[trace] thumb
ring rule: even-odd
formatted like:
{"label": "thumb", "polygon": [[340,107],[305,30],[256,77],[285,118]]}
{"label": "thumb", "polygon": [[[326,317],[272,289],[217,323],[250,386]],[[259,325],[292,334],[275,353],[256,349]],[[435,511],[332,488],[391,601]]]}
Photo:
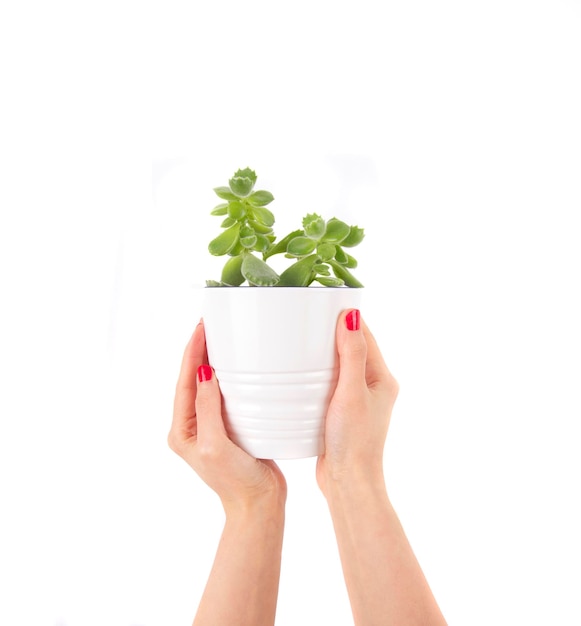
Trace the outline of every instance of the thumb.
{"label": "thumb", "polygon": [[359,309],[351,309],[342,313],[339,317],[336,334],[337,346],[339,357],[339,372],[338,387],[346,390],[362,384],[366,386],[366,376],[367,344],[361,326],[361,318]]}
{"label": "thumb", "polygon": [[198,367],[197,376],[196,410],[197,424],[197,438],[199,442],[208,441],[218,437],[226,436],[226,432],[223,421],[221,406],[221,397],[218,382],[211,366],[203,364]]}

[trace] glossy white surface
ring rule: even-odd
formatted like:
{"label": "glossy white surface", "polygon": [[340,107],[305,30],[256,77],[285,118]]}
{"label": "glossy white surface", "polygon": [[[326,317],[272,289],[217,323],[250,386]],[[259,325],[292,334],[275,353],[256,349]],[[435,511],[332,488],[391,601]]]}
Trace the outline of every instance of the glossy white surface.
{"label": "glossy white surface", "polygon": [[335,334],[337,319],[342,310],[360,306],[362,290],[343,288],[208,288],[204,290],[204,319],[210,364],[214,367],[224,399],[225,416],[228,432],[234,441],[253,456],[260,458],[289,459],[317,456],[324,451],[324,417],[337,377]]}

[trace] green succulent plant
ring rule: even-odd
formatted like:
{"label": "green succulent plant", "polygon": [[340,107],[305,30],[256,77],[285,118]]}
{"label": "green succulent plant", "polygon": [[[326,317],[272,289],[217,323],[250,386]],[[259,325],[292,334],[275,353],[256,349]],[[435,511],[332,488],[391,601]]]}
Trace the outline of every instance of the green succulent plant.
{"label": "green succulent plant", "polygon": [[[254,189],[257,177],[253,170],[246,168],[237,170],[226,186],[217,187],[213,190],[223,202],[218,204],[210,214],[224,217],[221,226],[223,231],[209,243],[209,251],[212,255],[229,257],[223,268],[220,281],[207,280],[207,286],[239,286],[246,283],[251,286],[273,286],[306,287],[315,282],[328,287],[364,287],[349,271],[357,266],[357,260],[343,249],[358,246],[364,237],[364,230],[356,226],[351,226],[334,217],[326,221],[316,213],[308,213],[302,221],[302,228],[293,231],[277,241],[273,228],[275,216],[267,206],[275,199],[269,191]],[[267,262],[268,258],[281,253],[293,262],[279,275]]]}

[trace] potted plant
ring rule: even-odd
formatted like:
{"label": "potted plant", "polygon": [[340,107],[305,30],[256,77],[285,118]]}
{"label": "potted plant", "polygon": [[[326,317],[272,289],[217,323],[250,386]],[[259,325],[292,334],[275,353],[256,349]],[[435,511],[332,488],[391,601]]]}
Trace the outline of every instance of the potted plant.
{"label": "potted plant", "polygon": [[[228,257],[223,267],[220,280],[209,280],[204,291],[203,313],[209,360],[219,381],[224,401],[224,418],[229,435],[238,445],[257,458],[289,459],[317,456],[324,450],[324,420],[328,404],[336,383],[338,370],[335,343],[335,328],[338,315],[343,309],[359,307],[362,285],[351,271],[358,263],[347,251],[360,243],[364,236],[364,230],[335,218],[325,220],[316,213],[306,214],[301,227],[278,240],[274,233],[275,216],[268,207],[275,198],[269,191],[255,189],[257,177],[253,169],[239,169],[225,186],[214,188],[215,193],[223,201],[213,209],[212,214],[223,217],[222,232],[209,243],[209,251],[212,255]],[[268,261],[275,255],[282,255],[289,260],[288,267],[278,274]]]}

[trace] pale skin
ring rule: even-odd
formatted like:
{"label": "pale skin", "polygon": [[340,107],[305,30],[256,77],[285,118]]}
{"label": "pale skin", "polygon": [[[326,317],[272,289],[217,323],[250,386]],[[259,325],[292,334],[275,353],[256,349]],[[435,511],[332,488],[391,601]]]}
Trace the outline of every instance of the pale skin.
{"label": "pale skin", "polygon": [[287,482],[273,461],[261,461],[251,457],[234,444],[227,436],[221,413],[221,397],[216,377],[200,382],[198,373],[207,361],[203,324],[199,323],[185,350],[175,395],[173,420],[168,439],[169,446],[187,462],[220,498],[226,515],[226,520],[212,569],[194,620],[194,626],[239,626],[248,625],[265,626],[274,624],[279,582]]}
{"label": "pale skin", "polygon": [[[339,355],[339,379],[326,416],[325,435],[325,454],[317,460],[316,478],[331,514],[355,626],[445,626],[446,622],[437,604],[388,496],[383,473],[383,452],[391,415],[398,392],[398,384],[388,369],[373,336],[356,310],[341,313],[337,325],[337,347]],[[185,460],[219,496],[225,511],[226,521],[213,566],[194,620],[194,626],[265,626],[274,624],[279,583],[286,494],[286,481],[275,462],[253,459],[228,438],[222,417],[219,384],[208,365],[203,327],[200,322],[185,350],[174,403],[174,416],[168,439],[170,447]]]}

